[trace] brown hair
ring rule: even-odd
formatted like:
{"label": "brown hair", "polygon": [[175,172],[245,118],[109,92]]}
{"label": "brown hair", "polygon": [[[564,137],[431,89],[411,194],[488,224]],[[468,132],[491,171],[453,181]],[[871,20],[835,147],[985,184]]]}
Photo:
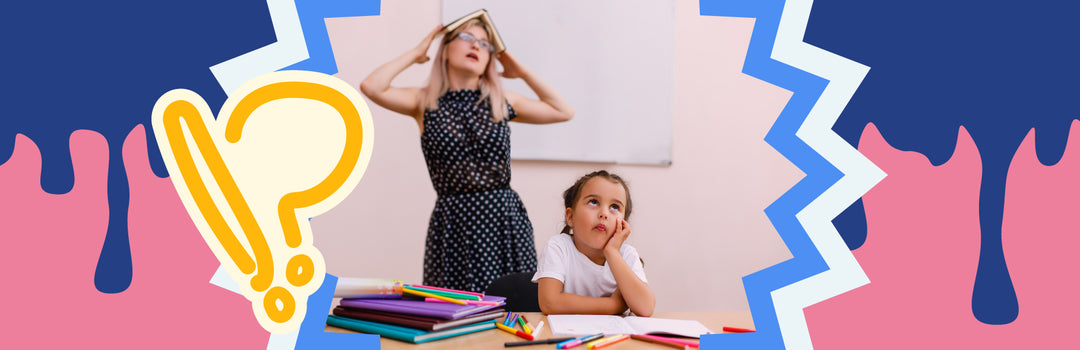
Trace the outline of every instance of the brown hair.
{"label": "brown hair", "polygon": [[[610,173],[605,170],[599,170],[585,175],[578,179],[572,186],[565,190],[563,194],[564,204],[565,208],[573,208],[580,196],[581,187],[591,179],[595,177],[601,177],[621,185],[626,193],[626,200],[624,214],[624,220],[628,220],[632,210],[632,201],[629,188],[626,182],[618,175]],[[564,227],[561,233],[571,234],[571,229],[569,225],[564,222]]]}
{"label": "brown hair", "polygon": [[[427,111],[438,110],[438,99],[449,91],[449,83],[446,57],[447,45],[455,39],[459,33],[472,26],[480,26],[491,37],[492,33],[483,22],[478,19],[472,19],[451,32],[444,35],[434,60],[432,70],[421,97],[421,105]],[[493,122],[500,122],[508,116],[508,107],[501,83],[496,64],[496,54],[491,52],[485,71],[480,77],[479,87],[481,94],[478,104],[489,96]]]}

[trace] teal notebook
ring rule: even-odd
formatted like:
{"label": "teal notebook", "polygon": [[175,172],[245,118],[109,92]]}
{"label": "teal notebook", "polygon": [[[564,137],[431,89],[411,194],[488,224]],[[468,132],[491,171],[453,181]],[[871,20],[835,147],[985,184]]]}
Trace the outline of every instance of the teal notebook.
{"label": "teal notebook", "polygon": [[460,327],[433,332],[387,324],[343,317],[335,315],[329,315],[327,319],[327,324],[329,325],[365,333],[376,334],[386,337],[413,343],[419,343],[467,334],[484,330],[495,328],[495,321],[486,321]]}

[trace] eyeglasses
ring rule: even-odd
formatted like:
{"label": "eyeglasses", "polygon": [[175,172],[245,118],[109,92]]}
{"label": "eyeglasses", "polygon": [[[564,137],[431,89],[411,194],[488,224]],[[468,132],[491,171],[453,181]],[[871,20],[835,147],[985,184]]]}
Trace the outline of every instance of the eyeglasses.
{"label": "eyeglasses", "polygon": [[494,46],[487,41],[483,40],[477,38],[471,34],[463,31],[458,34],[456,38],[462,39],[470,45],[479,44],[480,48],[485,50],[489,52],[494,52],[495,49]]}

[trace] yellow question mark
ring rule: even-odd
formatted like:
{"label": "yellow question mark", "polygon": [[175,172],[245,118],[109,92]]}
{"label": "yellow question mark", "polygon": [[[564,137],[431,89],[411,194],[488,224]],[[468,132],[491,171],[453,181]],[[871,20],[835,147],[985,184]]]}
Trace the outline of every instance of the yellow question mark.
{"label": "yellow question mark", "polygon": [[[341,201],[355,186],[366,167],[371,154],[372,132],[370,113],[364,101],[351,86],[331,76],[312,72],[295,71],[272,73],[256,78],[237,89],[223,106],[219,118],[214,121],[205,100],[189,90],[173,90],[163,95],[155,105],[152,119],[158,142],[175,186],[189,212],[211,249],[241,287],[246,297],[252,302],[256,317],[264,328],[274,333],[287,333],[297,328],[306,312],[306,299],[321,285],[325,271],[325,264],[320,253],[313,246],[309,224],[306,219],[328,210]],[[344,146],[331,171],[312,187],[284,194],[273,204],[277,212],[257,215],[252,206],[264,207],[268,203],[250,202],[250,198],[260,198],[268,196],[255,190],[243,191],[230,168],[246,162],[284,158],[281,154],[258,154],[259,149],[227,162],[219,148],[240,143],[248,120],[253,114],[292,118],[308,118],[326,108],[307,108],[313,100],[330,107],[343,123],[326,132],[327,136],[344,132]],[[302,141],[290,155],[315,156],[322,154],[318,149],[306,150]],[[270,173],[248,181],[274,184],[276,174]],[[263,231],[278,229],[281,235],[268,235]],[[291,171],[301,173],[315,171],[301,167]],[[243,234],[239,236],[230,224],[231,219]],[[287,259],[283,270],[274,263]],[[288,125],[275,130],[288,132]],[[288,182],[287,176],[280,176],[282,183]],[[242,281],[250,275],[247,286]],[[296,115],[299,107],[304,115]]]}

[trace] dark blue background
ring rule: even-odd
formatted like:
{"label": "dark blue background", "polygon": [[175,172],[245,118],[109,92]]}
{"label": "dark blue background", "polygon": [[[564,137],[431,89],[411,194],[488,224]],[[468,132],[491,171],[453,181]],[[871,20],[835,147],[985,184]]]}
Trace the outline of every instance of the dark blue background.
{"label": "dark blue background", "polygon": [[[1023,138],[1034,128],[1038,159],[1047,166],[1057,163],[1063,155],[1071,121],[1080,116],[1080,53],[1076,45],[1080,31],[1080,4],[1054,1],[1004,2],[952,2],[930,1],[878,2],[843,0],[814,2],[804,41],[872,68],[833,128],[836,132],[855,147],[866,124],[874,123],[888,142],[898,149],[922,153],[936,166],[947,162],[955,149],[960,125],[969,132],[979,151],[983,169],[980,188],[979,209],[981,237],[980,255],[971,304],[975,318],[987,324],[1004,324],[1014,321],[1022,305],[1017,301],[1002,250],[1001,231],[1006,176],[1013,157]],[[834,221],[851,249],[857,249],[866,238],[865,216],[861,200]]]}
{"label": "dark blue background", "polygon": [[[0,97],[3,107],[0,128],[0,163],[6,162],[12,155],[16,133],[23,133],[36,143],[42,154],[41,186],[47,193],[62,194],[72,190],[74,178],[68,139],[73,131],[83,129],[99,132],[107,139],[109,151],[108,181],[109,225],[95,274],[95,285],[100,292],[114,293],[126,290],[132,278],[131,257],[127,231],[129,190],[121,152],[124,138],[138,124],[148,125],[154,103],[163,93],[176,88],[186,88],[201,94],[215,112],[227,97],[208,67],[276,41],[266,2],[257,0],[221,1],[200,0],[180,2],[125,1],[115,2],[74,2],[59,4],[51,2],[19,1],[6,4],[0,22],[0,32],[5,33],[5,52],[3,59],[5,92]],[[157,176],[167,176],[151,127],[146,127],[146,135],[151,167]]]}

